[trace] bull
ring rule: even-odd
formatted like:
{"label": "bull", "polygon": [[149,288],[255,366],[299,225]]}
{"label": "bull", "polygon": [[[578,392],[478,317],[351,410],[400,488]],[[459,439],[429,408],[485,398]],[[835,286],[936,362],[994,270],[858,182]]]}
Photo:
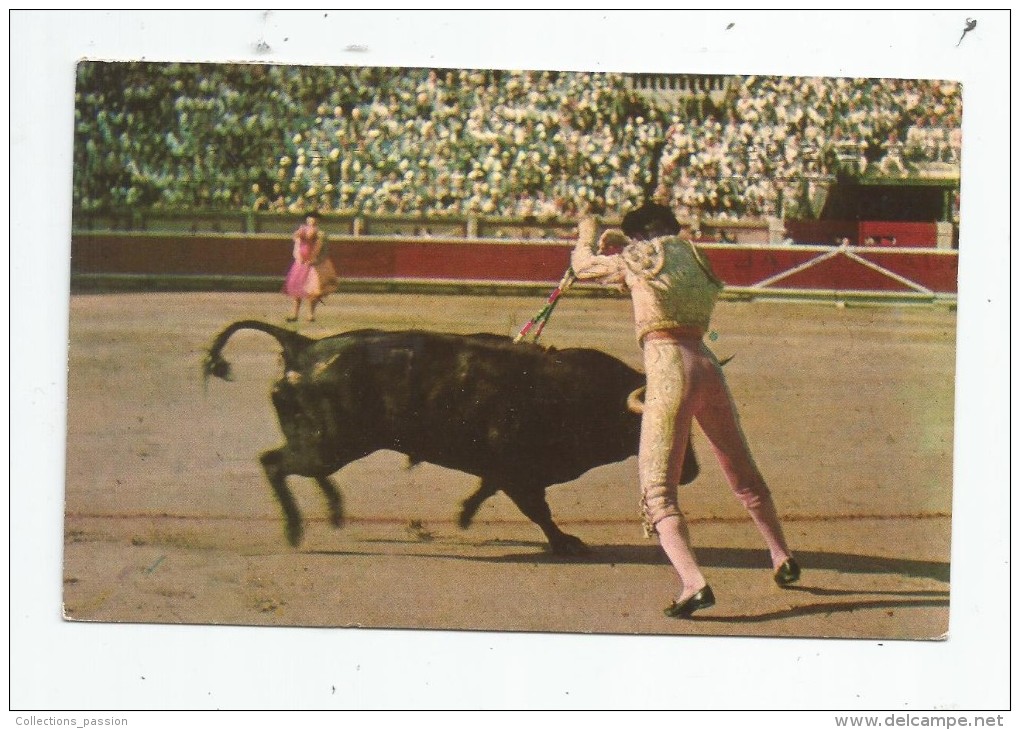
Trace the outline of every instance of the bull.
{"label": "bull", "polygon": [[[301,543],[302,518],[286,480],[293,474],[314,479],[326,497],[332,524],[338,528],[344,520],[342,497],[330,476],[344,466],[384,448],[405,454],[412,466],[423,461],[480,477],[479,488],[462,502],[458,524],[467,529],[480,506],[498,491],[503,491],[522,512],[542,530],[553,553],[582,554],[588,550],[581,540],[562,531],[553,521],[545,493],[546,487],[575,479],[595,467],[624,460],[638,452],[643,374],[606,353],[592,349],[555,349],[527,343],[515,344],[510,338],[492,334],[455,335],[424,331],[358,330],[316,339],[257,320],[230,323],[214,340],[203,362],[204,374],[231,380],[231,367],[221,354],[230,337],[239,330],[257,330],[275,337],[282,348],[284,376],[273,385],[271,396],[286,443],[261,454],[260,461],[286,519],[286,536],[293,547]],[[689,443],[680,482],[688,483],[697,476],[698,466]]]}

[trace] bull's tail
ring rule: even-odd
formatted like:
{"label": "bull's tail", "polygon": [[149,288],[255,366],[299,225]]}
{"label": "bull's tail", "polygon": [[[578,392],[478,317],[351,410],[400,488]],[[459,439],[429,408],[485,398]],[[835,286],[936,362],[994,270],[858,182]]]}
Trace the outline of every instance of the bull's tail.
{"label": "bull's tail", "polygon": [[283,348],[284,365],[287,370],[294,369],[299,355],[315,340],[290,330],[256,320],[243,320],[232,323],[217,335],[203,360],[203,374],[205,381],[211,375],[228,381],[232,379],[231,364],[222,357],[222,351],[230,337],[236,332],[244,329],[257,330],[273,336]]}

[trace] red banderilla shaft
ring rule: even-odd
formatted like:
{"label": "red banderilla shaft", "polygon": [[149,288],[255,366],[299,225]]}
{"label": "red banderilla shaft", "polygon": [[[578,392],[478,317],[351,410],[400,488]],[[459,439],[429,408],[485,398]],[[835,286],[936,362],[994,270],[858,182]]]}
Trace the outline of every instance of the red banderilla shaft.
{"label": "red banderilla shaft", "polygon": [[568,268],[558,285],[549,296],[545,305],[520,331],[514,340],[515,344],[522,341],[537,323],[538,327],[535,332],[534,341],[538,340],[560,297],[573,283],[577,279],[572,268]]}

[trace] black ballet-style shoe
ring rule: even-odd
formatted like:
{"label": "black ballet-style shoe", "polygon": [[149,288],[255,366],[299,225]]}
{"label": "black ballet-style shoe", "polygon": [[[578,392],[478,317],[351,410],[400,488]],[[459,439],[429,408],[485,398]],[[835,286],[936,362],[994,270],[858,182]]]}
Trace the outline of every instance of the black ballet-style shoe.
{"label": "black ballet-style shoe", "polygon": [[683,601],[673,601],[670,606],[664,609],[664,613],[667,617],[676,618],[689,618],[695,611],[713,606],[715,602],[714,594],[710,586],[706,585],[700,590]]}
{"label": "black ballet-style shoe", "polygon": [[776,584],[780,587],[785,587],[800,580],[801,568],[794,558],[789,558],[776,570],[773,577]]}

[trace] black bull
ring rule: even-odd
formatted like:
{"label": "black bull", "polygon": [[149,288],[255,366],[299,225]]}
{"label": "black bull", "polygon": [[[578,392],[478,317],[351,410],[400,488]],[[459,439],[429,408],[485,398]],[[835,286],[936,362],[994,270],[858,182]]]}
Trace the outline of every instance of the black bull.
{"label": "black bull", "polygon": [[[352,331],[316,340],[263,322],[249,320],[232,323],[217,336],[204,360],[204,373],[230,380],[230,367],[220,354],[231,336],[240,329],[259,330],[275,337],[282,347],[285,374],[272,388],[272,399],[287,443],[260,455],[263,468],[285,513],[288,542],[297,546],[302,536],[301,516],[285,478],[293,474],[315,479],[328,501],[333,526],[343,522],[342,498],[329,476],[346,465],[379,450],[390,449],[407,455],[411,464],[427,462],[481,477],[480,487],[463,502],[458,524],[466,529],[482,503],[500,489],[544,532],[554,553],[581,553],[586,549],[582,541],[561,531],[552,519],[544,490],[551,485],[572,480],[593,468],[625,459],[637,453],[641,418],[633,394],[644,385],[645,376],[612,356],[593,349],[553,349],[531,344],[514,344],[509,338],[491,334],[458,335],[419,331],[390,332],[375,330]],[[688,443],[681,483],[695,479],[699,467]]]}

